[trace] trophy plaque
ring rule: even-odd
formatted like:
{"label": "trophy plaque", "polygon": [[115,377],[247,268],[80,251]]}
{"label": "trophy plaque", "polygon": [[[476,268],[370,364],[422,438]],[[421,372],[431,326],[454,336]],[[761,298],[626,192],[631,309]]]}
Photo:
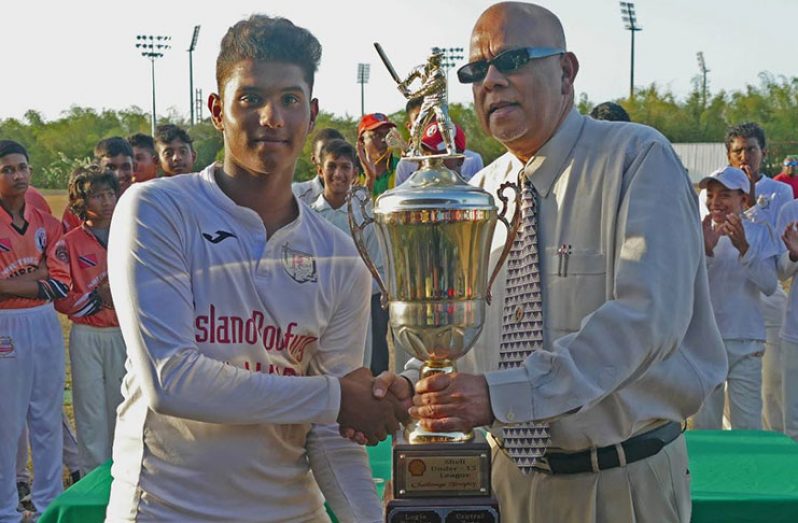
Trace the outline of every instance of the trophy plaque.
{"label": "trophy plaque", "polygon": [[[454,127],[447,116],[445,74],[440,66],[440,53],[433,52],[426,65],[417,67],[403,83],[394,70],[378,43],[374,45],[405,96],[409,98],[424,96],[424,103],[411,132],[411,141],[406,158],[422,165],[403,184],[380,195],[374,203],[372,217],[367,211],[372,198],[365,187],[353,187],[348,204],[350,226],[358,251],[380,286],[383,304],[389,311],[388,342],[424,362],[420,372],[422,378],[438,373],[456,372],[456,360],[468,352],[481,332],[490,298],[490,287],[508,254],[520,223],[520,192],[516,183],[504,183],[496,194],[503,204],[499,213],[493,195],[477,187],[469,185],[456,173],[445,166],[445,159],[462,158],[454,149]],[[496,500],[492,497],[490,481],[490,447],[480,432],[431,432],[416,424],[411,424],[393,438],[393,498],[388,505],[385,518],[388,523],[421,522],[428,523],[473,522],[498,522],[500,517]],[[445,154],[421,155],[420,132],[434,117],[448,150]],[[381,276],[367,253],[363,236],[364,227],[374,224],[386,275]],[[497,219],[508,228],[507,241],[492,274],[488,277],[491,243]],[[512,220],[506,220],[508,206],[507,189],[514,189],[515,210]],[[423,85],[415,93],[408,91],[411,79],[419,79]]]}

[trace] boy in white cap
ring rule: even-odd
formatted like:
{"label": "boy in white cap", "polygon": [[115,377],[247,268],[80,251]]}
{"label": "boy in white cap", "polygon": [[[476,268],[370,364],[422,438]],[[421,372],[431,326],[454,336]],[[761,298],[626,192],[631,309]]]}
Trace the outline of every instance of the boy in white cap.
{"label": "boy in white cap", "polygon": [[[727,166],[702,179],[698,186],[706,191],[706,205],[709,212],[702,222],[711,300],[716,321],[727,352],[729,369],[726,381],[731,424],[734,429],[761,429],[762,400],[761,389],[762,356],[764,352],[765,330],[760,293],[771,295],[777,288],[777,260],[780,249],[768,225],[745,219],[742,212],[749,197],[750,183],[743,170]],[[705,401],[701,409],[694,417],[694,427],[698,429],[721,429],[724,406],[724,386],[719,386]]]}

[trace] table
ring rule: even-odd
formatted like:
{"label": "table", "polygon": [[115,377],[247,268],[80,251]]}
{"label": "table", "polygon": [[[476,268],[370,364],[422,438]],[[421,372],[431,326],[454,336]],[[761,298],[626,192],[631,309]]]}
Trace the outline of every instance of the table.
{"label": "table", "polygon": [[[690,431],[686,433],[692,479],[693,523],[785,523],[798,521],[798,444],[782,434],[759,431]],[[63,493],[41,517],[38,523],[83,523],[102,522],[109,496],[111,481],[109,461],[91,473],[78,483]],[[378,492],[381,497],[390,473],[391,448],[388,440],[375,447],[367,448]]]}

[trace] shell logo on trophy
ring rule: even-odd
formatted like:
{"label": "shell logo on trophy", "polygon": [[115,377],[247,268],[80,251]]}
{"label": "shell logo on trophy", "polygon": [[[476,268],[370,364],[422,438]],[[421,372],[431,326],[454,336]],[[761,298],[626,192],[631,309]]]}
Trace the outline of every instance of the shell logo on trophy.
{"label": "shell logo on trophy", "polygon": [[[443,372],[455,372],[457,360],[468,352],[481,332],[490,298],[490,288],[510,250],[520,223],[520,184],[506,183],[499,188],[497,196],[503,205],[499,213],[492,194],[470,185],[443,164],[446,159],[461,158],[454,146],[455,128],[448,114],[445,73],[441,66],[442,54],[432,51],[425,64],[415,68],[404,81],[398,76],[380,45],[374,46],[403,94],[408,99],[423,98],[421,109],[411,128],[411,140],[405,157],[422,165],[405,183],[380,195],[373,204],[373,217],[366,212],[372,200],[366,187],[354,187],[349,198],[349,222],[358,250],[381,288],[383,304],[389,311],[389,343],[424,361],[421,377]],[[386,520],[392,523],[407,521],[499,521],[495,499],[490,497],[490,450],[484,438],[471,432],[432,432],[413,424],[394,437],[393,500],[389,503]],[[420,144],[424,130],[434,118],[447,149],[445,154],[423,155]],[[363,230],[374,224],[382,253],[385,276],[384,281],[366,252]],[[491,240],[498,219],[508,228],[506,244],[490,277],[488,273]],[[507,220],[507,189],[513,189],[516,205],[512,220]],[[415,80],[422,84],[414,92],[409,89]]]}

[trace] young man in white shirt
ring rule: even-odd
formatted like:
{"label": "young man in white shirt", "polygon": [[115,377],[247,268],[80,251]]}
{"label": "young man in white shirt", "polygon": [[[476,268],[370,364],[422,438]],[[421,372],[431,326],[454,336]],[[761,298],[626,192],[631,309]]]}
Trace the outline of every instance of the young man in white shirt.
{"label": "young man in white shirt", "polygon": [[[762,163],[767,154],[767,144],[765,132],[757,123],[746,122],[730,127],[726,132],[725,143],[729,165],[742,170],[748,178],[751,185],[749,201],[750,208],[746,212],[753,221],[768,224],[777,237],[776,221],[782,206],[792,200],[792,189],[786,184],[772,179],[762,174]],[[763,395],[763,425],[766,430],[783,431],[784,400],[781,378],[782,363],[781,346],[779,336],[787,300],[785,291],[780,286],[769,296],[761,296],[766,335],[765,350],[762,361],[763,373],[762,381]],[[706,191],[701,191],[699,198],[703,218],[706,212]]]}
{"label": "young man in white shirt", "polygon": [[227,30],[216,65],[218,91],[208,101],[212,120],[224,137],[225,159],[199,172],[134,185],[120,202],[113,218],[109,256],[110,282],[129,356],[115,431],[113,481],[107,515],[109,521],[189,521],[326,522],[325,499],[342,522],[381,522],[382,512],[364,451],[340,437],[338,423],[359,425],[373,444],[395,429],[407,408],[390,397],[382,402],[369,400],[372,380],[370,371],[360,368],[367,326],[370,277],[349,238],[297,201],[290,188],[298,156],[318,114],[318,101],[312,97],[313,79],[322,50],[314,35],[284,19],[254,15]]}
{"label": "young man in white shirt", "polygon": [[[777,288],[776,263],[780,249],[768,225],[749,220],[742,214],[749,196],[750,182],[742,170],[728,166],[702,179],[698,186],[706,190],[708,215],[702,220],[705,250],[711,297],[715,318],[727,352],[729,367],[726,381],[731,425],[733,429],[758,430],[762,428],[762,398],[761,394],[762,360],[765,338],[765,329],[760,295],[772,295]],[[721,383],[706,400],[694,418],[694,429],[722,429],[725,389]]]}

